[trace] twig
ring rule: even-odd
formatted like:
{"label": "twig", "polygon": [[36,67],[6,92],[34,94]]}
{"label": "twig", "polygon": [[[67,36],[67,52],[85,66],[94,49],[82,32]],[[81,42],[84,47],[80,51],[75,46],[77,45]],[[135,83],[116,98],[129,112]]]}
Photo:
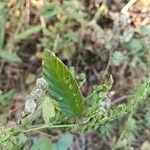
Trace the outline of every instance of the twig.
{"label": "twig", "polygon": [[39,131],[40,130],[35,130],[37,131],[33,131],[35,132],[46,136],[50,138],[54,138],[55,137],[47,133]]}
{"label": "twig", "polygon": [[114,19],[113,32],[114,36],[112,37],[111,41],[110,41],[112,45],[110,49],[109,48],[109,53],[108,62],[105,70],[102,76],[102,80],[104,80],[104,79],[107,74],[109,70],[109,68],[111,64],[111,58],[115,49],[118,47],[119,43],[119,38],[121,33],[121,29],[119,25],[120,19],[118,15],[116,15]]}
{"label": "twig", "polygon": [[5,114],[4,115],[8,116],[12,113],[16,111],[24,106],[24,104],[20,105],[20,106],[15,108],[9,112]]}
{"label": "twig", "polygon": [[27,26],[29,25],[30,17],[30,0],[26,0],[26,2],[25,6],[26,4],[25,9],[25,13],[26,19],[25,17],[25,22]]}
{"label": "twig", "polygon": [[55,52],[58,45],[59,37],[60,37],[59,34],[58,34],[54,42],[53,46],[52,51]]}
{"label": "twig", "polygon": [[121,102],[123,100],[133,97],[133,95],[122,95],[124,96],[117,98],[119,99],[114,100],[113,103],[114,104]]}
{"label": "twig", "polygon": [[40,16],[40,20],[42,28],[43,34],[46,28],[46,24],[43,16]]}
{"label": "twig", "polygon": [[102,7],[99,7],[92,20],[92,22],[95,21],[93,22],[97,22],[101,16],[103,12],[107,2],[107,0],[103,0],[103,2],[101,6]]}
{"label": "twig", "polygon": [[122,8],[121,12],[124,13],[126,13],[131,6],[132,8],[132,5],[138,0],[131,0]]}
{"label": "twig", "polygon": [[[114,31],[115,36],[112,40],[112,44],[113,44],[112,48],[110,50],[108,61],[106,68],[102,76],[102,81],[107,74],[111,63],[111,57],[115,48],[118,46],[119,42],[116,42],[119,40],[114,38],[117,37],[115,38],[119,37],[120,31],[121,33],[121,28],[119,28],[119,17],[117,17],[116,24],[114,24],[113,33]],[[126,4],[128,5],[125,5],[121,11],[122,13],[126,13],[128,10],[137,0],[131,0]]]}

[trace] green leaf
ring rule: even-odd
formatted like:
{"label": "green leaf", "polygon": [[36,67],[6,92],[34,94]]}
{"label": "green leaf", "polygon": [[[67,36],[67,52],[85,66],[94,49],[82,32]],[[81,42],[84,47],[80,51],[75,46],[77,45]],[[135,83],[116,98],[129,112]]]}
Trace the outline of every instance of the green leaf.
{"label": "green leaf", "polygon": [[36,77],[36,75],[31,73],[29,73],[25,81],[26,85],[30,85],[31,84],[35,81]]}
{"label": "green leaf", "polygon": [[75,71],[74,67],[70,67],[69,70],[73,77],[75,78]]}
{"label": "green leaf", "polygon": [[12,53],[7,51],[5,51],[4,50],[0,52],[0,57],[7,61],[11,62],[15,62],[20,63],[21,61],[22,60],[18,57],[16,53]]}
{"label": "green leaf", "polygon": [[45,19],[50,18],[51,19],[56,15],[58,10],[61,11],[61,7],[60,9],[59,5],[56,5],[58,4],[51,2],[53,3],[49,3],[45,2],[45,3],[42,10],[42,15]]}
{"label": "green leaf", "polygon": [[[12,143],[13,147],[12,150],[17,150],[22,149],[23,145],[26,143],[27,139],[27,137],[22,133],[19,134],[19,135],[11,137],[11,140],[13,137],[15,141],[16,142]],[[14,145],[14,143],[15,143],[15,144]]]}
{"label": "green leaf", "polygon": [[5,106],[11,103],[12,101],[12,97],[14,96],[15,92],[14,88],[13,90],[12,88],[11,90],[4,94],[0,94],[0,105],[1,103],[4,107]]}
{"label": "green leaf", "polygon": [[141,43],[140,39],[135,39],[133,38],[130,42],[126,43],[126,45],[127,49],[131,51],[132,54],[136,53],[141,50],[143,49],[143,47]]}
{"label": "green leaf", "polygon": [[150,34],[150,26],[141,26],[141,34],[144,36],[146,36]]}
{"label": "green leaf", "polygon": [[73,141],[73,135],[72,134],[68,134],[66,135],[60,139],[59,138],[58,142],[53,145],[53,149],[56,150],[68,150]]}
{"label": "green leaf", "polygon": [[109,79],[107,85],[109,89],[111,89],[114,82],[112,75],[110,73]]}
{"label": "green leaf", "polygon": [[46,49],[44,52],[44,60],[43,71],[44,77],[47,81],[49,85],[48,94],[60,104],[61,108],[65,113],[66,115],[71,116],[76,116],[80,115],[83,109],[83,104],[82,95],[80,91],[77,83],[67,67],[64,65],[62,61],[58,58],[50,51]]}
{"label": "green leaf", "polygon": [[149,107],[145,115],[144,116],[144,121],[147,127],[148,125],[150,128],[150,109]]}
{"label": "green leaf", "polygon": [[42,137],[38,138],[38,139],[34,141],[34,143],[31,148],[31,150],[52,150],[52,146],[51,142],[48,138],[44,137]]}
{"label": "green leaf", "polygon": [[115,122],[108,122],[104,124],[102,124],[99,128],[99,129],[102,135],[107,135],[108,134],[115,129],[116,125]]}
{"label": "green leaf", "polygon": [[0,50],[2,50],[4,42],[5,29],[5,25],[7,18],[8,14],[7,5],[5,4],[7,4],[6,2],[2,8],[0,8]]}
{"label": "green leaf", "polygon": [[133,133],[136,133],[139,129],[139,128],[135,119],[132,118],[128,120],[126,127],[127,130]]}
{"label": "green leaf", "polygon": [[146,89],[146,84],[144,83],[140,85],[137,89],[136,94],[135,92],[136,97],[140,97],[139,98],[143,96]]}
{"label": "green leaf", "polygon": [[46,96],[43,102],[42,112],[43,114],[42,113],[44,121],[48,124],[50,119],[51,118],[55,116],[55,111],[54,106],[52,102],[52,98],[47,96]]}
{"label": "green leaf", "polygon": [[7,116],[5,115],[0,115],[0,125],[2,125],[7,122]]}
{"label": "green leaf", "polygon": [[118,51],[114,52],[112,56],[112,60],[111,60],[113,65],[116,66],[118,66],[122,64],[127,58],[124,54]]}
{"label": "green leaf", "polygon": [[37,25],[35,26],[34,26],[20,33],[21,34],[16,35],[15,40],[17,41],[25,39],[29,36],[33,34],[34,34],[38,33],[41,29],[42,28],[41,25]]}

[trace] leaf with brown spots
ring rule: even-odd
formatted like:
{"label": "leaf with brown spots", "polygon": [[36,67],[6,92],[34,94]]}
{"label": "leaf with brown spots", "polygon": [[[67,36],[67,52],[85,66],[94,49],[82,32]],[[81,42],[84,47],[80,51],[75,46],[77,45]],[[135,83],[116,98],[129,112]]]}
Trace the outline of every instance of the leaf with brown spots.
{"label": "leaf with brown spots", "polygon": [[52,51],[46,49],[44,52],[44,58],[43,73],[44,77],[48,83],[49,85],[48,94],[54,99],[58,102],[63,112],[68,116],[79,116],[81,113],[83,109],[83,102],[82,95],[80,91],[77,83],[67,67],[59,58],[55,56],[55,54],[51,52]]}

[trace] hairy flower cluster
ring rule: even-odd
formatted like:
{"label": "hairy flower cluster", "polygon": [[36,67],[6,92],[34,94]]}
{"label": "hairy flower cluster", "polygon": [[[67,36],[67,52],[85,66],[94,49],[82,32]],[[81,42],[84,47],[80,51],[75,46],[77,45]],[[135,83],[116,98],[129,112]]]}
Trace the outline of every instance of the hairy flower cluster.
{"label": "hairy flower cluster", "polygon": [[29,113],[33,114],[34,113],[38,103],[43,99],[48,88],[48,84],[44,78],[38,78],[36,81],[36,87],[35,89],[31,91],[31,93],[27,98],[27,100],[25,104],[25,110]]}
{"label": "hairy flower cluster", "polygon": [[107,97],[104,101],[101,101],[100,106],[100,110],[103,112],[107,112],[111,105],[111,99]]}

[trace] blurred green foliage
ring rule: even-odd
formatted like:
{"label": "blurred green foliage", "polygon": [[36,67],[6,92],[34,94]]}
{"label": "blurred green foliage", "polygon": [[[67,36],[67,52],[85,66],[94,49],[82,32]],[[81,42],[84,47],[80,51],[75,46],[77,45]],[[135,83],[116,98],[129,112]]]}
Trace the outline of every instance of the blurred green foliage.
{"label": "blurred green foliage", "polygon": [[[132,149],[131,143],[140,133],[146,131],[143,128],[149,127],[150,123],[150,118],[149,101],[143,101],[150,91],[149,82],[144,80],[149,76],[149,65],[150,61],[149,57],[150,53],[149,49],[150,45],[149,39],[150,31],[150,25],[141,25],[140,31],[135,28],[137,27],[130,26],[128,31],[121,29],[120,33],[117,31],[112,29],[112,38],[105,30],[110,27],[103,23],[103,19],[105,21],[111,20],[112,25],[117,19],[102,15],[107,15],[107,12],[102,14],[98,20],[93,20],[94,16],[93,9],[90,13],[80,1],[74,1],[63,0],[62,2],[56,1],[51,2],[45,0],[42,7],[36,7],[32,1],[30,6],[31,12],[29,22],[24,25],[24,17],[21,12],[25,12],[26,1],[20,0],[14,6],[15,13],[8,13],[9,10],[6,1],[0,1],[0,57],[2,61],[10,63],[22,63],[21,57],[18,57],[18,53],[29,51],[30,52],[34,51],[38,52],[43,50],[43,48],[48,48],[57,53],[63,60],[74,61],[70,58],[74,58],[75,54],[80,54],[80,62],[84,67],[84,72],[89,68],[96,69],[88,62],[84,62],[85,56],[89,51],[92,55],[88,61],[94,60],[93,64],[97,64],[105,57],[101,52],[106,50],[113,54],[110,57],[110,71],[114,71],[117,75],[115,68],[121,68],[126,62],[131,75],[131,81],[134,76],[138,82],[145,81],[145,83],[141,84],[131,99],[128,100],[124,103],[117,106],[113,104],[109,96],[112,85],[112,79],[109,83],[98,85],[94,85],[91,94],[85,98],[85,110],[82,117],[85,118],[78,121],[87,123],[80,127],[77,131],[89,132],[97,129],[104,137],[108,137],[112,133],[116,131],[116,125],[119,130],[123,129],[120,138],[110,142],[117,149],[124,149],[122,148]],[[44,100],[43,113],[43,117],[46,123],[53,123],[64,124],[77,122],[61,114],[57,102]],[[0,130],[0,137],[7,148],[21,149],[26,141],[27,138],[22,134],[14,135],[19,131],[13,131],[5,132],[5,130]],[[73,141],[73,135],[69,134],[59,140],[53,146],[48,138],[40,138],[35,140],[31,149],[44,148],[58,147],[56,149],[62,149],[64,145],[66,150]],[[7,106],[12,103],[12,98],[15,92],[13,89],[5,93],[0,90],[0,103],[2,106]],[[78,82],[80,88],[86,80],[85,74],[76,75],[74,68],[69,68],[72,75]],[[118,122],[122,122],[121,117],[126,118],[128,113],[134,110],[138,112],[140,108],[139,114],[134,114],[131,118],[127,119],[124,129],[121,128]],[[35,74],[29,74],[24,84],[32,84],[35,79]],[[7,120],[7,115],[0,115],[0,124],[3,125]],[[7,32],[5,28],[7,21],[10,26]],[[29,41],[33,42],[35,46],[32,50],[32,48]],[[101,56],[101,59],[95,61],[94,57],[95,57]],[[115,43],[119,43],[113,50],[111,49]],[[135,87],[126,90],[132,92]],[[120,81],[115,77],[115,84]],[[24,45],[29,45],[24,51]],[[141,104],[139,109],[136,109],[139,103]],[[65,131],[71,130],[71,128],[61,130]],[[113,1],[106,1],[111,5]],[[129,86],[132,86],[132,82],[128,82]],[[54,106],[56,110],[56,114],[54,115]],[[39,40],[32,41],[34,38]],[[112,39],[118,39],[114,42]],[[127,74],[124,78],[128,78]],[[119,29],[119,24],[116,29]]]}
{"label": "blurred green foliage", "polygon": [[4,106],[8,105],[12,102],[14,94],[15,94],[15,90],[13,89],[11,89],[11,90],[5,93],[4,94],[1,90],[0,93],[0,104]]}

